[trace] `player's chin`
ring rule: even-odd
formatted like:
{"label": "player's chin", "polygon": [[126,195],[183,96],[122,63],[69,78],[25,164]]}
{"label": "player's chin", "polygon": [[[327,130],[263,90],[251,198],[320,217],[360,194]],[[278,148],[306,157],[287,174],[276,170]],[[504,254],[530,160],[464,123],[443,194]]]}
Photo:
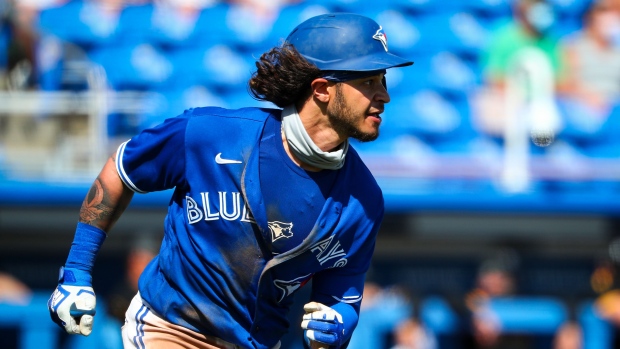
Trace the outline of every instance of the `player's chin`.
{"label": "player's chin", "polygon": [[359,130],[354,134],[351,137],[361,142],[370,142],[376,140],[379,136],[379,130],[378,125],[375,129],[366,131]]}

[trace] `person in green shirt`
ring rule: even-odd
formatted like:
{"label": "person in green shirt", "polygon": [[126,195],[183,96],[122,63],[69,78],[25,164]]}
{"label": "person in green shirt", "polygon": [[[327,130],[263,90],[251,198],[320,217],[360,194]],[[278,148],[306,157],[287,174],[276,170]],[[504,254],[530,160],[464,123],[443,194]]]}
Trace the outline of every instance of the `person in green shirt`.
{"label": "person in green shirt", "polygon": [[547,61],[555,87],[561,84],[564,67],[558,38],[551,34],[550,30],[555,22],[555,14],[551,5],[543,0],[517,0],[513,8],[513,18],[495,31],[486,50],[481,57],[481,62],[483,78],[483,88],[477,96],[474,106],[477,110],[475,122],[481,132],[493,135],[501,135],[504,127],[507,82],[516,72],[515,67],[518,57],[523,57],[524,50],[535,51]]}

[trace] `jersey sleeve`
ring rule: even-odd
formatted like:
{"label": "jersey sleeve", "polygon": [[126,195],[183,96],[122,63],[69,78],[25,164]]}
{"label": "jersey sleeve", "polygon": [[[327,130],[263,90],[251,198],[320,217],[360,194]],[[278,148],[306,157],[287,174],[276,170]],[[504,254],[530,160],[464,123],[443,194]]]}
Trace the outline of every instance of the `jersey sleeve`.
{"label": "jersey sleeve", "polygon": [[134,192],[143,193],[170,189],[185,182],[185,141],[188,118],[185,114],[177,117],[168,119],[158,126],[146,130],[120,145],[116,154],[116,169],[123,182]]}
{"label": "jersey sleeve", "polygon": [[[313,278],[313,287],[311,300],[330,306],[342,316],[345,338],[345,343],[349,342],[350,338],[358,323],[361,302],[365,278],[365,273],[353,275],[346,275],[339,272],[337,268],[316,274]],[[339,296],[334,295],[334,289],[338,289]],[[348,344],[344,344],[341,348],[346,348]]]}
{"label": "jersey sleeve", "polygon": [[[379,189],[373,194],[366,194],[370,196],[364,202],[373,202],[374,210],[369,209],[363,211],[375,212],[374,216],[367,216],[362,219],[358,219],[355,226],[356,232],[353,236],[354,243],[351,247],[352,253],[345,267],[332,268],[324,270],[315,274],[312,279],[312,291],[311,300],[324,304],[331,307],[342,315],[347,344],[358,322],[366,274],[369,268],[376,242],[376,237],[384,215],[384,208],[383,197]],[[347,348],[346,344],[341,348]]]}

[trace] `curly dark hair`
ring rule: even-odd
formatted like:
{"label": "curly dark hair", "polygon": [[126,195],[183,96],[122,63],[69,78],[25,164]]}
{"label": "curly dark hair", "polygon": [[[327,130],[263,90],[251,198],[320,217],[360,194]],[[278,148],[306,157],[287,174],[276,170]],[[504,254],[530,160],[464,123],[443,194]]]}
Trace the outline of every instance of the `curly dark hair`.
{"label": "curly dark hair", "polygon": [[318,68],[303,58],[295,49],[291,44],[285,44],[279,47],[275,47],[263,54],[256,63],[257,70],[252,75],[249,81],[249,89],[252,96],[258,100],[271,102],[277,106],[282,108],[297,102],[310,96],[310,85],[313,80],[320,76],[321,72]]}

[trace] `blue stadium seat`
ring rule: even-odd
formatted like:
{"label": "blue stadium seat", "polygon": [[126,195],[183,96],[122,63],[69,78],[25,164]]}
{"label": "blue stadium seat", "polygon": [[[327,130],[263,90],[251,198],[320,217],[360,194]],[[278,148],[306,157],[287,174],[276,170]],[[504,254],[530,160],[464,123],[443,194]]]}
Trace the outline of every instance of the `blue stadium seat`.
{"label": "blue stadium seat", "polygon": [[178,87],[183,87],[204,84],[211,88],[224,89],[240,89],[245,90],[248,81],[254,69],[254,58],[249,55],[243,54],[226,45],[216,45],[210,47],[188,48],[178,49],[170,52],[169,57],[175,68],[175,78],[174,85]]}
{"label": "blue stadium seat", "polygon": [[579,105],[566,100],[561,100],[558,104],[563,117],[564,124],[564,128],[559,135],[560,138],[568,142],[577,148],[581,149],[587,156],[597,158],[620,158],[620,141],[617,135],[620,134],[620,103],[613,107],[606,118],[602,115],[598,115]]}
{"label": "blue stadium seat", "polygon": [[265,44],[268,46],[277,46],[283,42],[288,35],[296,26],[309,18],[323,14],[332,12],[328,4],[317,4],[313,2],[302,2],[300,3],[283,7],[274,22]]}
{"label": "blue stadium seat", "polygon": [[435,0],[393,0],[399,7],[408,12],[423,14],[426,13],[449,13],[458,12],[464,10],[469,0],[455,0],[451,1]]}
{"label": "blue stadium seat", "polygon": [[548,0],[554,8],[557,13],[561,16],[579,17],[588,7],[594,0]]}
{"label": "blue stadium seat", "polygon": [[243,89],[237,89],[235,90],[230,90],[225,92],[220,95],[224,101],[225,105],[233,109],[248,107],[271,108],[279,108],[270,102],[260,101],[253,98],[247,90]]}
{"label": "blue stadium seat", "polygon": [[403,133],[407,133],[421,137],[431,143],[443,141],[447,139],[457,142],[464,141],[471,138],[473,134],[469,119],[469,107],[465,100],[449,100],[436,91],[428,89],[424,89],[409,95],[400,95],[387,105],[384,115],[385,124],[382,126],[386,132],[395,133],[392,129],[396,129]]}
{"label": "blue stadium seat", "polygon": [[502,332],[507,333],[546,334],[553,334],[568,318],[566,306],[559,300],[554,298],[536,297],[517,297],[515,298],[502,298],[492,299],[489,303],[489,308],[501,325]]}
{"label": "blue stadium seat", "polygon": [[151,41],[152,31],[153,30],[151,21],[154,11],[154,6],[151,4],[147,4],[143,5],[135,5],[126,7],[122,12],[119,21],[118,31],[120,32],[119,39],[115,44],[124,44],[128,45],[133,44],[149,43]]}
{"label": "blue stadium seat", "polygon": [[[267,44],[272,26],[277,16],[273,16],[268,15],[260,16],[253,8],[236,4],[232,4],[227,7],[222,15],[223,23],[222,27],[215,30],[222,32],[224,40],[222,42],[238,50],[249,51],[255,52],[258,48],[259,52],[266,46],[276,46]],[[207,21],[203,25],[209,25]]]}
{"label": "blue stadium seat", "polygon": [[[429,68],[429,58],[425,55],[417,54],[413,54],[410,56],[405,56],[409,59],[413,60],[414,64],[408,67],[393,69],[388,69],[386,75],[386,82],[388,91],[392,97],[392,101],[394,102],[402,96],[410,95],[422,89],[428,88],[428,76],[427,72]],[[389,109],[391,108],[391,104],[385,108]]]}
{"label": "blue stadium seat", "polygon": [[437,335],[450,334],[457,332],[461,325],[460,320],[458,316],[447,302],[443,298],[436,296],[432,296],[425,299],[420,306],[420,320],[432,331]]}
{"label": "blue stadium seat", "polygon": [[10,34],[7,26],[0,24],[0,70],[4,70],[7,69],[8,61],[8,47],[10,38]]}
{"label": "blue stadium seat", "polygon": [[46,9],[40,13],[38,27],[39,31],[44,34],[54,35],[62,40],[86,47],[89,47],[113,43],[118,39],[118,16],[114,14],[109,14],[101,10],[95,2],[83,1],[75,0],[77,1],[69,1],[62,6]]}
{"label": "blue stadium seat", "polygon": [[119,23],[119,30],[122,42],[129,44],[149,43],[163,47],[193,47],[210,46],[230,41],[231,34],[226,25],[226,16],[229,6],[223,3],[201,9],[195,8],[192,13],[163,5],[148,4],[124,8]]}
{"label": "blue stadium seat", "polygon": [[356,329],[351,338],[349,348],[370,349],[376,349],[384,347],[385,337],[391,335],[398,324],[407,319],[411,316],[413,309],[412,305],[403,297],[394,292],[394,294],[389,294],[380,294],[373,299],[373,302],[362,308]]}
{"label": "blue stadium seat", "polygon": [[388,38],[388,45],[390,52],[415,60],[414,53],[420,50],[418,46],[421,36],[420,31],[417,25],[417,17],[402,11],[392,8],[388,9],[369,9],[359,12],[373,19],[382,26]]}
{"label": "blue stadium seat", "polygon": [[229,105],[221,95],[216,93],[205,86],[195,85],[178,89],[164,88],[152,91],[143,102],[149,108],[144,108],[145,114],[139,115],[140,123],[140,130],[158,125],[166,119],[180,115],[187,109],[210,106],[215,106],[227,108]]}
{"label": "blue stadium seat", "polygon": [[313,0],[313,4],[324,6],[331,9],[332,12],[349,12],[360,13],[366,11],[370,9],[387,9],[393,7],[399,0],[370,1],[364,0]]}
{"label": "blue stadium seat", "polygon": [[141,44],[134,46],[123,46],[103,47],[90,51],[89,56],[93,63],[98,64],[104,68],[106,73],[108,82],[113,89],[120,90],[147,90],[156,88],[169,83],[173,75],[173,65],[160,49],[148,44]]}
{"label": "blue stadium seat", "polygon": [[448,96],[454,96],[458,98],[465,98],[480,82],[480,73],[477,65],[467,61],[456,55],[447,51],[443,51],[436,54],[431,57],[428,65],[429,69],[424,71],[429,87],[436,90],[442,94]]}
{"label": "blue stadium seat", "polygon": [[[0,302],[0,327],[16,329],[18,333],[18,349],[55,349],[60,348],[59,344],[64,343],[61,339],[62,330],[51,319],[46,305],[52,290],[42,292],[38,291],[33,294],[31,299],[26,304],[16,304]],[[71,336],[64,345],[63,349],[85,348],[96,349],[122,349],[120,330],[121,324],[109,317],[106,313],[106,304],[104,300],[97,299],[97,314],[93,331],[89,337],[79,336]]]}
{"label": "blue stadium seat", "polygon": [[88,75],[90,67],[88,57],[85,49],[66,42],[53,35],[45,34],[39,37],[35,45],[35,73],[40,90],[48,91],[63,90],[82,91],[88,88]]}
{"label": "blue stadium seat", "polygon": [[613,339],[613,330],[612,325],[598,315],[594,305],[593,301],[584,301],[577,310],[577,319],[582,327],[584,339],[584,344],[583,349],[606,349],[612,347]]}
{"label": "blue stadium seat", "polygon": [[433,14],[421,17],[415,23],[420,33],[421,38],[417,45],[416,49],[428,52],[436,52],[446,50],[459,54],[471,56],[475,57],[479,55],[480,51],[486,47],[490,38],[490,34],[488,24],[470,13],[466,12],[449,13]]}
{"label": "blue stadium seat", "polygon": [[36,44],[36,67],[35,67],[40,88],[45,91],[51,91],[60,89],[61,87],[62,74],[64,62],[64,46],[61,40],[54,36],[50,35],[42,35]]}
{"label": "blue stadium seat", "polygon": [[577,32],[583,28],[583,22],[581,18],[576,16],[565,16],[558,18],[553,28],[553,33],[556,37],[563,38],[568,36]]}
{"label": "blue stadium seat", "polygon": [[47,305],[47,301],[51,292],[43,294],[35,293],[27,304],[22,304],[0,303],[0,327],[17,328],[18,332],[18,337],[19,349],[56,349],[61,329],[56,324],[51,321]]}
{"label": "blue stadium seat", "polygon": [[503,17],[507,17],[511,16],[512,12],[511,5],[513,0],[469,0],[464,2],[466,3],[465,8],[470,11],[492,18]]}

